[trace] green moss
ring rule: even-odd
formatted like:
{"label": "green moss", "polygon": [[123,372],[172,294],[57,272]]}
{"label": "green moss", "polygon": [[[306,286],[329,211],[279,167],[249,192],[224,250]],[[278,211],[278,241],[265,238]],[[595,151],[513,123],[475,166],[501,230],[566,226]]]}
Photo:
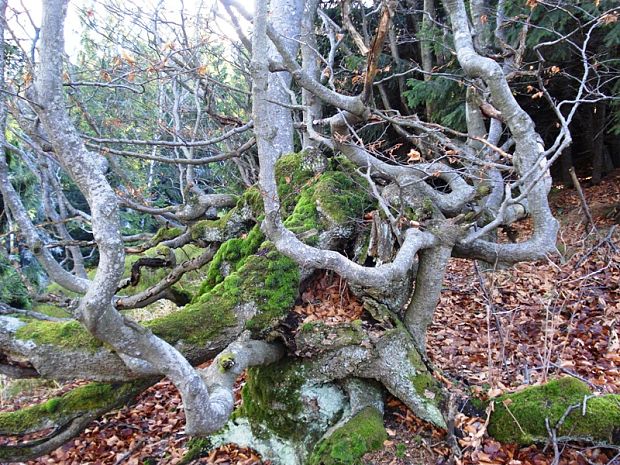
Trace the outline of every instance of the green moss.
{"label": "green moss", "polygon": [[249,256],[239,274],[244,286],[244,301],[254,301],[257,305],[260,312],[246,323],[246,328],[255,333],[263,332],[267,330],[276,322],[287,314],[294,304],[299,291],[300,276],[299,267],[295,261],[276,251],[272,244],[266,243],[257,255]]}
{"label": "green moss", "polygon": [[318,235],[320,226],[319,221],[319,217],[316,202],[314,195],[315,190],[314,186],[303,189],[291,214],[284,220],[284,225],[289,229],[296,234],[300,234],[310,231],[315,231],[315,235]]}
{"label": "green moss", "polygon": [[231,353],[224,353],[219,356],[217,360],[218,366],[219,371],[223,373],[227,370],[234,366],[235,362],[235,356]]}
{"label": "green moss", "polygon": [[418,351],[414,349],[411,349],[407,354],[407,356],[411,364],[417,369],[424,367],[424,364],[420,355]]}
{"label": "green moss", "polygon": [[472,407],[479,412],[483,412],[487,409],[488,403],[477,397],[473,396],[468,399],[468,400]]}
{"label": "green moss", "polygon": [[[426,402],[438,408],[446,401],[445,396],[440,383],[432,375],[428,370],[418,351],[412,348],[407,354],[409,362],[416,370],[415,374],[410,375],[409,379],[417,394]],[[398,332],[404,329],[397,329]]]}
{"label": "green moss", "polygon": [[177,237],[183,233],[182,229],[178,227],[161,227],[151,239],[152,244],[157,244],[161,242],[173,239]]}
{"label": "green moss", "polygon": [[188,450],[185,454],[182,459],[179,463],[179,465],[186,465],[206,455],[213,447],[211,442],[209,438],[192,438],[187,442],[187,446]]}
{"label": "green moss", "polygon": [[239,304],[254,302],[259,313],[247,322],[247,328],[257,333],[267,329],[278,319],[287,314],[297,297],[299,282],[299,269],[295,262],[274,250],[273,244],[265,243],[257,253],[246,258],[242,266],[208,291],[198,296],[181,310],[161,318],[152,320],[145,324],[157,335],[172,343],[182,340],[198,344],[207,342],[220,333],[222,329],[236,325],[237,319],[234,310]]}
{"label": "green moss", "polygon": [[[567,377],[539,386],[530,387],[518,393],[505,395],[496,399],[494,412],[490,418],[489,433],[501,442],[515,442],[523,444],[547,440],[548,434],[544,419],[549,418],[551,427],[555,427],[570,405],[582,404],[584,396],[592,394],[586,384],[574,378]],[[558,436],[588,438],[592,440],[610,442],[620,434],[620,395],[607,395],[588,399],[585,417],[580,406],[568,415],[558,432]]]}
{"label": "green moss", "polygon": [[195,223],[191,226],[191,236],[193,240],[199,240],[203,238],[207,230],[218,230],[225,231],[228,223],[231,222],[232,218],[239,213],[238,208],[232,208],[225,213],[219,218],[215,220],[202,220]]}
{"label": "green moss", "polygon": [[0,434],[24,434],[55,423],[65,418],[70,418],[78,414],[104,408],[130,396],[140,383],[109,384],[92,383],[72,390],[60,397],[53,398],[40,404],[9,413],[0,413]]}
{"label": "green moss", "polygon": [[359,219],[374,203],[365,190],[364,180],[356,174],[334,171],[327,171],[317,178],[309,180],[301,189],[294,208],[284,222],[285,226],[296,234],[311,233],[305,240],[312,245],[317,242],[319,233],[335,225],[344,225]]}
{"label": "green moss", "polygon": [[297,198],[305,184],[313,178],[314,174],[310,167],[304,166],[303,159],[304,153],[292,153],[281,157],[276,164],[276,173],[277,189],[285,215],[291,212],[297,202]]}
{"label": "green moss", "polygon": [[409,377],[416,391],[419,395],[424,396],[426,391],[434,392],[436,387],[436,382],[430,374],[426,373],[421,373],[417,375]]}
{"label": "green moss", "polygon": [[50,399],[42,405],[43,410],[48,413],[53,413],[57,411],[60,407],[61,406],[61,402],[59,398],[52,398],[54,399]]}
{"label": "green moss", "polygon": [[36,304],[33,309],[35,311],[51,317],[58,318],[67,318],[72,316],[69,311],[63,308],[48,304]]}
{"label": "green moss", "polygon": [[304,365],[289,358],[273,364],[249,369],[244,387],[241,393],[243,401],[241,406],[234,415],[238,417],[247,417],[254,432],[258,437],[266,437],[272,432],[284,439],[300,439],[304,432],[300,425],[303,420],[299,416],[302,406],[300,395],[300,389],[304,382]]}
{"label": "green moss", "polygon": [[223,281],[224,277],[221,270],[223,263],[229,264],[229,273],[235,271],[245,263],[245,259],[250,255],[256,252],[261,244],[264,240],[264,236],[260,230],[260,228],[257,224],[244,238],[234,238],[227,241],[222,244],[208,266],[207,275],[200,288],[200,293],[202,294],[209,291],[216,285]]}
{"label": "green moss", "polygon": [[242,195],[237,202],[237,208],[242,208],[245,206],[251,207],[250,208],[256,217],[264,213],[264,206],[262,197],[259,189],[257,186],[253,186],[253,187],[246,189]]}
{"label": "green moss", "polygon": [[18,273],[7,259],[0,255],[0,301],[17,308],[30,308],[31,304],[30,296],[27,289],[21,279]]}
{"label": "green moss", "polygon": [[307,323],[303,323],[300,328],[300,331],[305,332],[309,332],[313,331],[316,326],[318,326],[317,322],[305,322]]}
{"label": "green moss", "polygon": [[374,203],[366,191],[367,187],[366,181],[358,175],[349,172],[331,171],[323,174],[320,179],[315,188],[314,197],[320,211],[336,224],[344,224],[350,221],[360,218],[364,211],[371,207]]}
{"label": "green moss", "polygon": [[308,461],[309,465],[362,465],[362,456],[368,452],[380,449],[387,437],[381,412],[372,407],[366,407],[350,419],[345,425],[338,429],[330,436],[316,444]]}
{"label": "green moss", "polygon": [[240,301],[241,292],[239,288],[240,284],[237,274],[228,277],[225,281],[216,286],[213,290],[200,296],[198,300],[184,307],[183,309],[160,318],[154,319],[144,323],[156,335],[173,344],[182,340],[192,343],[200,344],[205,343],[217,336],[226,327],[234,326],[237,321],[233,311]]}
{"label": "green moss", "polygon": [[490,186],[486,184],[481,184],[477,186],[476,191],[476,197],[481,198],[490,194],[491,190]]}
{"label": "green moss", "polygon": [[94,351],[102,347],[102,343],[96,339],[77,321],[61,322],[56,322],[33,320],[22,326],[16,331],[15,338],[23,340],[31,340],[39,344],[46,344],[69,348],[79,348]]}

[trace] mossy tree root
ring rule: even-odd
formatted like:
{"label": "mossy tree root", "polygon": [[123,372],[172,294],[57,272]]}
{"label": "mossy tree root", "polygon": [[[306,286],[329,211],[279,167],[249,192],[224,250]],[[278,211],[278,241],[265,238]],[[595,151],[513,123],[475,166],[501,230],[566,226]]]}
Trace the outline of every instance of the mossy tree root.
{"label": "mossy tree root", "polygon": [[380,449],[387,438],[387,434],[383,422],[383,395],[379,386],[356,378],[351,378],[345,382],[344,386],[349,398],[350,410],[337,424],[330,428],[314,447],[307,461],[308,465],[357,465],[365,453]]}
{"label": "mossy tree root", "polygon": [[588,441],[586,442],[620,445],[620,395],[594,396],[586,384],[576,378],[566,377],[540,386],[534,386],[517,393],[504,395],[495,400],[494,412],[491,417],[488,429],[489,433],[499,441],[523,444],[542,443],[549,441],[550,430],[554,431],[557,441]]}
{"label": "mossy tree root", "polygon": [[352,416],[329,436],[321,440],[315,447],[307,463],[311,465],[356,465],[360,463],[362,456],[368,452],[379,450],[387,438],[386,430],[383,424],[383,416],[381,412],[369,405]]}
{"label": "mossy tree root", "polygon": [[352,323],[347,331],[341,327],[336,329],[334,337],[327,334],[331,329],[317,325],[301,334],[297,341],[297,345],[303,353],[312,354],[312,350],[322,352],[313,357],[312,368],[309,374],[313,379],[328,381],[348,378],[352,376],[377,380],[392,394],[403,401],[416,416],[441,428],[446,428],[444,413],[446,406],[446,397],[442,386],[433,376],[421,357],[411,336],[406,329],[399,327],[388,330],[379,336],[366,333],[360,326]]}
{"label": "mossy tree root", "polygon": [[38,439],[13,445],[6,445],[0,446],[0,461],[19,462],[35,458],[52,451],[80,433],[92,421],[111,410],[131,402],[138,394],[156,382],[158,378],[147,378],[139,381],[117,385],[94,383],[77,388],[59,397],[52,398],[43,403],[12,412],[0,414],[0,434],[6,436],[19,436],[51,428],[51,432],[43,437]]}

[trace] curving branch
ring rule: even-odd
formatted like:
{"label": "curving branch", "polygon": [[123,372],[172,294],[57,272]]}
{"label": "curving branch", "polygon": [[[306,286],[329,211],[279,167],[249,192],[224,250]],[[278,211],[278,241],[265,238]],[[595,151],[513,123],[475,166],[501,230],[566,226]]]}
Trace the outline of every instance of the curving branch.
{"label": "curving branch", "polygon": [[[544,150],[531,118],[518,104],[507,82],[505,74],[499,64],[491,59],[483,57],[475,51],[465,6],[462,0],[447,0],[445,4],[448,11],[454,34],[458,60],[467,75],[474,78],[480,78],[486,83],[494,104],[502,114],[515,142],[513,161],[521,184],[531,180],[536,180],[543,176],[548,176],[548,164],[544,158]],[[547,199],[549,184],[545,182],[531,182],[521,197],[527,198],[528,210],[534,221],[534,230],[532,236],[528,241],[517,244],[498,244],[480,239],[480,233],[475,231],[457,245],[457,249],[462,253],[492,262],[498,261],[513,262],[538,259],[555,250],[555,240],[559,224],[552,215]],[[504,200],[505,209],[518,201],[508,195]],[[505,219],[502,214],[497,223],[495,226]],[[512,186],[507,185],[505,193],[509,192]]]}
{"label": "curving branch", "polygon": [[222,428],[234,410],[235,404],[233,391],[236,380],[249,367],[274,363],[284,356],[285,350],[280,344],[256,340],[251,340],[248,331],[240,336],[238,340],[232,343],[215,358],[209,367],[200,371],[201,375],[208,386],[211,396],[212,409],[218,416],[212,419],[216,425],[216,430]]}
{"label": "curving branch", "polygon": [[215,248],[211,247],[198,257],[183,262],[177,266],[164,278],[157,283],[142,292],[126,297],[119,298],[116,302],[116,308],[120,310],[134,308],[142,308],[166,296],[171,286],[177,282],[188,272],[196,270],[200,268],[211,261],[216,252]]}
{"label": "curving branch", "polygon": [[203,147],[216,144],[238,134],[245,132],[253,127],[253,121],[249,121],[249,122],[239,127],[236,127],[212,139],[197,141],[187,141],[179,140],[175,141],[153,140],[121,139],[97,138],[85,135],[81,136],[92,143],[108,144],[106,143],[144,146],[182,147]]}
{"label": "curving branch", "polygon": [[103,155],[109,154],[153,161],[170,164],[196,166],[204,165],[221,161],[240,157],[243,153],[252,148],[255,142],[252,138],[235,150],[206,157],[188,159],[176,158],[172,158],[129,151],[116,149],[108,147],[101,147],[100,145],[86,142],[87,147],[98,150]]}

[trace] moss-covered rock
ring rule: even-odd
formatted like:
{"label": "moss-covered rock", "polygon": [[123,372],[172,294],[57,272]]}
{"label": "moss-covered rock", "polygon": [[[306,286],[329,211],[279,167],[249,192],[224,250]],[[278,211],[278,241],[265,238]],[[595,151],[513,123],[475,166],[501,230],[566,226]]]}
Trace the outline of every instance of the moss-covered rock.
{"label": "moss-covered rock", "polygon": [[[294,207],[288,206],[283,200],[283,208],[285,216],[284,225],[311,245],[317,244],[321,233],[336,228],[348,227],[352,225],[373,205],[373,201],[366,191],[365,182],[360,176],[353,172],[345,171],[326,171],[320,175],[306,179],[304,184],[296,188],[299,192]],[[279,188],[287,193],[292,189],[287,183]]]}
{"label": "moss-covered rock", "polygon": [[70,318],[71,314],[67,309],[48,304],[36,304],[33,308],[34,312],[35,311],[54,318]]}
{"label": "moss-covered rock", "polygon": [[362,456],[368,452],[380,449],[387,438],[387,434],[383,422],[383,414],[375,408],[370,406],[361,410],[341,427],[337,429],[328,437],[320,441],[314,448],[308,460],[308,465],[360,465]]}
{"label": "moss-covered rock", "polygon": [[305,230],[314,227],[324,229],[334,225],[342,225],[359,219],[363,214],[374,202],[366,192],[363,178],[355,174],[337,171],[328,171],[303,187],[298,200],[292,213],[284,222],[290,229],[304,227]]}
{"label": "moss-covered rock", "polygon": [[298,201],[298,197],[302,189],[315,175],[310,165],[304,164],[304,152],[284,155],[278,160],[275,167],[276,173],[277,189],[281,202],[284,216],[290,214]]}
{"label": "moss-covered rock", "polygon": [[253,433],[258,437],[275,434],[284,439],[299,439],[305,432],[299,426],[300,420],[299,416],[302,406],[300,390],[305,380],[304,374],[305,370],[302,363],[287,359],[271,365],[249,369],[245,384],[241,393],[243,401],[235,416],[248,418],[252,427]]}
{"label": "moss-covered rock", "polygon": [[245,190],[242,195],[238,199],[236,207],[240,209],[247,207],[251,210],[256,218],[260,217],[264,212],[264,206],[262,197],[258,186],[254,186]]}
{"label": "moss-covered rock", "polygon": [[283,214],[287,219],[289,228],[303,229],[305,231],[318,226],[321,221],[327,221],[333,224],[342,224],[359,218],[364,211],[374,203],[367,191],[367,182],[357,174],[353,165],[344,158],[335,158],[331,160],[329,170],[317,175],[313,170],[311,162],[306,163],[306,158],[303,152],[286,155],[279,159],[276,165],[276,175],[278,192],[282,203]]}
{"label": "moss-covered rock", "polygon": [[549,420],[550,427],[554,429],[571,404],[580,406],[571,411],[557,431],[558,437],[578,439],[620,444],[620,395],[609,395],[594,397],[587,400],[585,416],[582,411],[584,396],[590,396],[591,392],[586,384],[572,377],[565,377],[540,386],[534,386],[517,393],[504,395],[495,400],[495,410],[491,417],[488,430],[490,435],[503,442],[514,442],[522,444],[530,444],[536,442],[545,442],[548,438],[548,432],[545,423],[545,419]]}
{"label": "moss-covered rock", "polygon": [[264,459],[275,465],[302,465],[316,443],[328,429],[340,419],[347,404],[347,399],[342,389],[333,383],[318,382],[309,375],[307,362],[288,358],[271,365],[249,369],[242,393],[243,404],[235,411],[233,417],[223,429],[211,437],[214,446],[232,442],[257,450]]}
{"label": "moss-covered rock", "polygon": [[196,241],[217,242],[223,242],[232,237],[236,237],[245,232],[255,224],[255,214],[253,210],[253,206],[245,202],[249,198],[243,197],[238,201],[238,205],[224,213],[220,218],[213,220],[202,220],[195,223],[190,228],[192,240]]}

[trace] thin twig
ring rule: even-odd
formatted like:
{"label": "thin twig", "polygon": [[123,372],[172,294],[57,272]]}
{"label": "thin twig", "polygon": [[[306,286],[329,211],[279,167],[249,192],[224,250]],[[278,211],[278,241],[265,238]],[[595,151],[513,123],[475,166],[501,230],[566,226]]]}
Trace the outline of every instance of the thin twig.
{"label": "thin twig", "polygon": [[598,232],[585,197],[579,181],[577,177],[573,166],[569,167],[569,173],[571,178],[579,197],[582,209],[586,217],[588,223],[591,225],[592,231]]}

